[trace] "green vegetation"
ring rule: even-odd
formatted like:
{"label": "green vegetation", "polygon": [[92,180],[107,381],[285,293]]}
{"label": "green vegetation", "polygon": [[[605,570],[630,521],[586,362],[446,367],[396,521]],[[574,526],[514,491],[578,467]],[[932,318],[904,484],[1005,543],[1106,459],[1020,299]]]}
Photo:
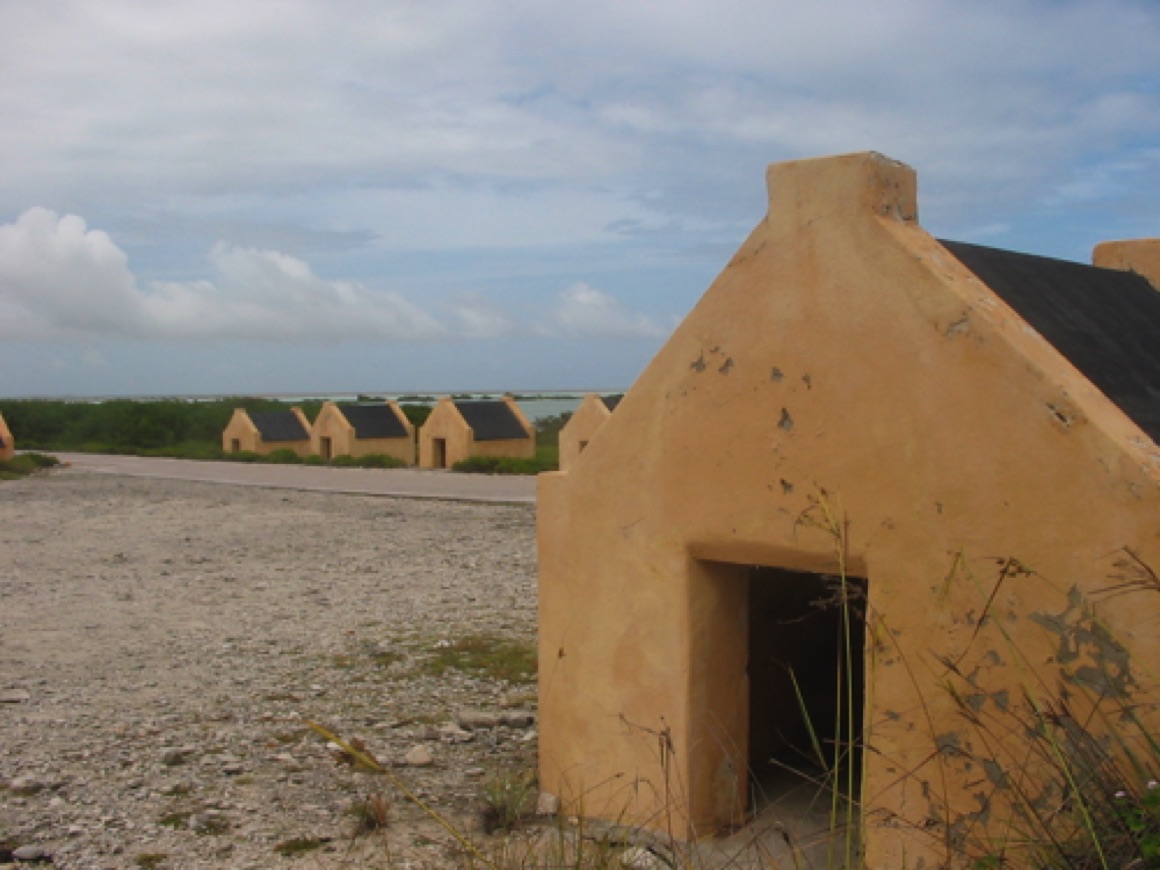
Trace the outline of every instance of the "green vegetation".
{"label": "green vegetation", "polygon": [[570,413],[541,418],[535,425],[537,436],[536,456],[532,458],[485,457],[477,456],[455,463],[452,467],[453,471],[463,473],[520,475],[535,475],[543,472],[556,470],[559,466],[559,432],[571,417]]}
{"label": "green vegetation", "polygon": [[279,855],[285,857],[292,857],[305,854],[321,848],[330,842],[329,838],[322,838],[312,837],[310,838],[295,838],[281,842],[274,847],[274,851]]}
{"label": "green vegetation", "polygon": [[142,853],[135,856],[135,866],[139,868],[145,868],[145,870],[162,867],[165,861],[169,856],[165,853]]}
{"label": "green vegetation", "polygon": [[[283,412],[294,406],[300,406],[309,420],[316,417],[323,403],[323,399],[312,399],[291,403],[259,398],[239,397],[208,401],[197,401],[176,399],[141,401],[119,399],[96,402],[52,400],[0,400],[0,413],[17,436],[19,447],[30,449],[172,456],[197,459],[220,458],[221,435],[236,408],[243,408],[250,412]],[[422,425],[431,409],[424,405],[404,404],[400,406],[413,425]]]}
{"label": "green vegetation", "polygon": [[10,480],[25,477],[43,469],[58,465],[59,461],[54,457],[34,452],[19,454],[8,460],[0,460],[0,480]]}
{"label": "green vegetation", "polygon": [[426,671],[436,676],[441,676],[451,669],[462,671],[492,679],[503,680],[514,683],[525,683],[535,679],[537,668],[537,649],[535,643],[527,640],[489,635],[469,635],[437,648],[433,656],[425,664]]}

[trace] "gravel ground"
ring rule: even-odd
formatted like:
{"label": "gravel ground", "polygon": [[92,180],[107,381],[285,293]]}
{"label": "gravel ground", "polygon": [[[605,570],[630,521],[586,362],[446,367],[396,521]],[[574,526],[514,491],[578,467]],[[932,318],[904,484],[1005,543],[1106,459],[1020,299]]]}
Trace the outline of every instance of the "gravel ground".
{"label": "gravel ground", "polygon": [[[379,778],[343,766],[304,723],[311,719],[360,740],[404,782],[466,831],[477,827],[481,791],[497,771],[532,768],[535,754],[534,685],[451,669],[437,677],[430,662],[469,637],[506,638],[532,644],[535,631],[534,507],[399,499],[118,477],[67,469],[0,485],[0,855],[35,856],[38,849],[58,868],[450,867],[457,864],[449,837]],[[380,791],[390,806],[386,831],[354,839],[352,807]],[[316,848],[291,858],[278,854],[295,840]]]}

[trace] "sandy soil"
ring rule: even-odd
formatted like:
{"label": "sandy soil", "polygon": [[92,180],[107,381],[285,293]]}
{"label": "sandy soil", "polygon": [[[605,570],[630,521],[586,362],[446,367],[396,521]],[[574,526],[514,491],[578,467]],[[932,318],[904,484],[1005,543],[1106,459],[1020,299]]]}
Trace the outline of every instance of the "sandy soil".
{"label": "sandy soil", "polygon": [[[58,867],[79,868],[236,868],[372,866],[392,866],[456,866],[450,839],[382,781],[339,764],[303,723],[314,719],[361,741],[419,794],[466,830],[475,828],[481,789],[497,770],[530,768],[535,752],[534,687],[453,670],[436,677],[428,663],[442,649],[467,637],[512,638],[531,644],[535,629],[534,507],[411,500],[106,476],[74,469],[0,485],[0,847],[40,847]],[[351,838],[352,805],[380,791],[392,805],[385,840]],[[507,723],[468,731],[455,724],[464,710],[485,711]],[[275,849],[297,839],[321,846],[297,857],[281,857]],[[411,767],[402,760],[418,746],[429,750],[433,764]]]}

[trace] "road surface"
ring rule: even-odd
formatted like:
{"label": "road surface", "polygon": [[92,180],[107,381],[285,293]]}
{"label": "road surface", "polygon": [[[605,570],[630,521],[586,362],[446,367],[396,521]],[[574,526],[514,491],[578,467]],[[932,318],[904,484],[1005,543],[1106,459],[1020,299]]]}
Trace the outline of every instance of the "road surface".
{"label": "road surface", "polygon": [[535,476],[464,474],[440,470],[338,468],[314,466],[217,462],[75,453],[54,453],[60,460],[83,472],[139,477],[185,480],[233,485],[358,494],[498,503],[535,503]]}

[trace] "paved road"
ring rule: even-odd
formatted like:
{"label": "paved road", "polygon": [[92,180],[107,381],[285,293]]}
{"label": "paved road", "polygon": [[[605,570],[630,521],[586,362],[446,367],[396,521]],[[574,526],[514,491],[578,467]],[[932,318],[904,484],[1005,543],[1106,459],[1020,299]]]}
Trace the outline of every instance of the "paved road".
{"label": "paved road", "polygon": [[366,469],[287,465],[263,465],[228,462],[208,462],[161,458],[149,458],[73,453],[54,453],[60,460],[81,471],[115,475],[161,478],[250,486],[329,492],[505,503],[535,503],[535,478],[531,476],[461,474],[444,471],[408,469]]}

